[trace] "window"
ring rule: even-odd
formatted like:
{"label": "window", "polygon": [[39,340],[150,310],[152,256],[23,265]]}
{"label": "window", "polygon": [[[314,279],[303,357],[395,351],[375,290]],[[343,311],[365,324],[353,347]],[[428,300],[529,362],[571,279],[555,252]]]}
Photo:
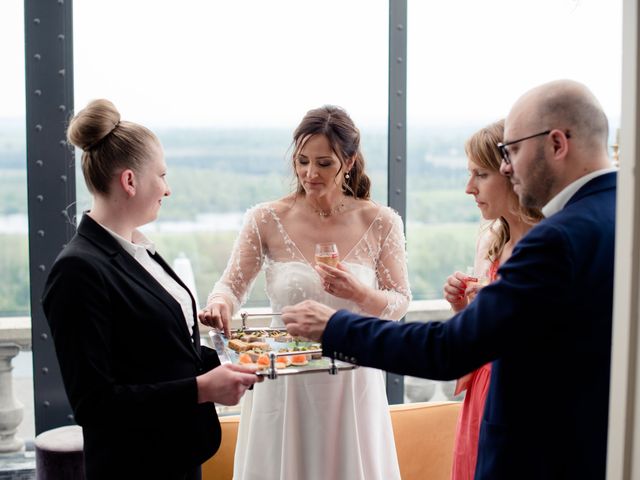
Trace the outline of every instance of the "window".
{"label": "window", "polygon": [[[386,204],[387,32],[387,3],[373,7],[364,0],[344,3],[337,0],[321,3],[307,1],[263,2],[256,0],[233,3],[188,1],[176,6],[152,1],[132,2],[118,1],[100,5],[79,2],[74,8],[75,109],[81,108],[90,100],[101,96],[112,100],[125,118],[153,128],[164,145],[172,196],[165,202],[158,221],[147,228],[162,254],[171,262],[182,256],[188,258],[193,269],[199,303],[202,307],[210,289],[222,273],[246,209],[260,202],[275,199],[291,191],[290,147],[293,130],[308,110],[329,103],[345,107],[362,131],[364,152],[373,178],[375,199]],[[258,279],[247,306],[268,306],[262,279]],[[78,173],[78,211],[87,210],[89,201],[82,178]],[[133,38],[141,38],[134,49],[129,47]],[[367,10],[367,22],[360,22],[363,10]],[[142,26],[145,35],[137,35]]]}
{"label": "window", "polygon": [[[192,277],[200,307],[204,306],[209,291],[223,272],[246,210],[255,204],[276,199],[292,191],[291,144],[293,131],[308,110],[330,103],[346,108],[361,131],[363,151],[373,184],[374,199],[386,205],[388,3],[371,4],[365,0],[346,2],[279,1],[209,2],[189,0],[176,5],[148,0],[133,3],[123,0],[103,4],[77,2],[74,7],[75,110],[80,110],[90,99],[105,98],[112,100],[125,119],[140,123],[154,130],[164,146],[172,195],[163,204],[159,220],[143,229],[188,284]],[[264,276],[259,275],[246,307],[260,307],[268,313],[269,305],[264,289]],[[79,171],[77,175],[78,213],[90,207],[90,199]],[[362,22],[362,12],[367,11],[367,22]],[[130,47],[136,37],[136,48]]]}
{"label": "window", "polygon": [[5,47],[2,51],[2,61],[11,75],[7,75],[0,90],[0,102],[3,106],[0,115],[0,305],[0,316],[28,316],[30,308],[28,249],[27,194],[25,141],[24,64],[24,56],[23,1],[11,0],[0,4],[0,41]]}
{"label": "window", "polygon": [[[13,355],[15,351],[10,344],[28,344],[28,330],[30,311],[27,198],[25,108],[24,21],[24,2],[20,0],[7,0],[0,3],[0,42],[3,46],[0,57],[5,73],[0,94],[0,195],[0,329],[9,328],[9,337],[1,335],[10,345],[1,347],[3,355]],[[5,398],[1,410],[9,413],[2,421],[5,434],[15,425],[14,400],[25,406],[26,415],[17,427],[17,437],[24,439],[33,438],[35,429],[33,411],[32,372],[32,352],[24,350],[11,359],[13,369],[11,373],[13,396]],[[16,334],[16,327],[22,329],[22,334]],[[8,436],[5,445],[12,439]]]}
{"label": "window", "polygon": [[523,2],[459,0],[439,3],[410,1],[408,5],[408,139],[407,236],[412,290],[415,300],[442,298],[442,287],[448,275],[457,270],[462,272],[473,263],[481,217],[473,199],[463,192],[468,177],[464,143],[469,136],[483,126],[506,116],[513,102],[525,91],[539,84],[561,78],[571,78],[585,83],[601,101],[609,118],[612,145],[619,125],[621,84],[621,2],[581,2],[573,0],[550,0]]}

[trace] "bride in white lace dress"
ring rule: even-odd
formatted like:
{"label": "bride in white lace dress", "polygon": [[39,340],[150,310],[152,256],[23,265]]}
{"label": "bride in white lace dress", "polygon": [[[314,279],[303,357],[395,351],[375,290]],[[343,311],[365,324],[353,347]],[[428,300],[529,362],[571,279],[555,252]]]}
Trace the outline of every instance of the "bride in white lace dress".
{"label": "bride in white lace dress", "polygon": [[[266,275],[266,290],[274,312],[305,299],[313,299],[335,308],[345,308],[389,319],[399,319],[405,314],[411,297],[408,282],[402,221],[394,211],[369,200],[369,180],[364,171],[364,160],[360,152],[359,132],[345,111],[336,107],[326,106],[308,112],[294,134],[293,164],[298,183],[297,192],[280,200],[258,205],[249,210],[223,276],[215,285],[200,316],[202,323],[227,329],[230,318],[246,300],[254,280],[263,267]],[[245,395],[242,407],[234,468],[234,480],[368,480],[400,478],[382,371],[362,367],[335,375],[321,374],[286,376],[263,382]],[[314,247],[318,242],[335,242],[342,257],[337,268],[314,264]],[[281,318],[274,316],[271,326],[282,326]]]}

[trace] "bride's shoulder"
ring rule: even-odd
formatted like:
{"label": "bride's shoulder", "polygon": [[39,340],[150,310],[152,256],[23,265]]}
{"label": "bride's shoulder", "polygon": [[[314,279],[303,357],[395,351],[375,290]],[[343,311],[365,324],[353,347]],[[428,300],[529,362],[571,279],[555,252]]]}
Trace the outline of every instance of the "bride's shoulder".
{"label": "bride's shoulder", "polygon": [[379,222],[385,225],[389,225],[390,226],[399,222],[402,224],[402,220],[399,214],[389,206],[383,205],[371,200],[357,200],[360,204],[360,212],[363,218],[369,222],[367,223]]}
{"label": "bride's shoulder", "polygon": [[278,219],[289,210],[290,211],[293,201],[290,195],[276,200],[258,203],[247,210],[247,215],[257,219],[258,218],[263,220],[267,218]]}

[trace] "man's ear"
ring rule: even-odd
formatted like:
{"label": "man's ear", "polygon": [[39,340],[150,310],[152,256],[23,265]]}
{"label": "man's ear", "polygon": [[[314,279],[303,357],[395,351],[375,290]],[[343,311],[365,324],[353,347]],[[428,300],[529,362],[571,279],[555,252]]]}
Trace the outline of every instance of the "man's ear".
{"label": "man's ear", "polygon": [[566,133],[560,130],[554,130],[548,135],[550,135],[553,147],[554,157],[558,158],[560,157],[564,157],[568,154],[569,142],[569,138]]}
{"label": "man's ear", "polygon": [[135,172],[130,169],[125,169],[120,173],[119,178],[119,183],[125,193],[130,197],[134,196],[136,192],[136,183]]}

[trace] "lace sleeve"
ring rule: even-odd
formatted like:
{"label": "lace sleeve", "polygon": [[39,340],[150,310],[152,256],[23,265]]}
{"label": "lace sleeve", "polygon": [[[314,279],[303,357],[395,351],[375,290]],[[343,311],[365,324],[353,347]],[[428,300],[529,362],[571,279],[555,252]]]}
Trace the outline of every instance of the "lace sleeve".
{"label": "lace sleeve", "polygon": [[264,257],[260,233],[256,219],[259,215],[259,207],[254,207],[245,214],[243,225],[239,234],[235,241],[232,252],[222,277],[217,281],[207,299],[207,304],[216,298],[222,297],[233,305],[233,314],[244,304],[251,290],[252,285],[262,266]]}
{"label": "lace sleeve", "polygon": [[391,224],[389,232],[381,245],[380,255],[377,262],[376,271],[379,289],[383,292],[387,299],[387,305],[380,316],[381,318],[397,320],[401,319],[407,311],[411,300],[411,295],[408,277],[406,250],[406,245],[401,217],[395,212],[391,211]]}

